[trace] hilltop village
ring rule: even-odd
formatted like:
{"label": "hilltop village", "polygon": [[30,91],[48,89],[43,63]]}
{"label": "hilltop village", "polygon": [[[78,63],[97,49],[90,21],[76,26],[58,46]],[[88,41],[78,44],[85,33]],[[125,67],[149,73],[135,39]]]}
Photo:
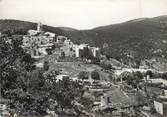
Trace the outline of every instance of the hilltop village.
{"label": "hilltop village", "polygon": [[[83,57],[87,56],[92,57],[100,57],[100,49],[97,47],[91,47],[87,44],[79,44],[81,45],[73,44],[73,43],[70,39],[64,36],[60,36],[50,32],[46,32],[42,31],[42,25],[40,22],[37,27],[37,30],[29,30],[27,36],[26,34],[23,38],[23,48],[27,50],[31,55],[31,56],[35,58],[44,57],[44,56],[49,54],[49,50],[52,50],[54,46],[59,45],[57,46],[61,46],[60,51],[65,54],[65,56],[78,57]],[[85,54],[86,50],[88,52]]]}
{"label": "hilltop village", "polygon": [[[68,57],[79,58],[84,58],[83,60],[87,63],[89,62],[90,64],[78,66],[77,65],[81,65],[76,62],[77,66],[71,62],[65,61],[65,68],[67,64],[68,64],[79,69],[85,69],[79,74],[73,74],[74,70],[68,73],[68,68],[63,70],[59,75],[56,76],[57,80],[62,80],[63,77],[70,78],[73,80],[80,80],[76,77],[81,74],[84,74],[83,71],[85,72],[87,78],[85,78],[82,82],[85,87],[88,88],[88,92],[92,94],[97,93],[95,97],[93,109],[96,111],[101,110],[109,111],[109,113],[114,112],[112,114],[117,116],[123,112],[128,113],[133,115],[133,107],[142,104],[147,103],[144,101],[150,101],[151,105],[146,105],[140,110],[140,107],[137,109],[142,112],[138,112],[140,116],[149,116],[149,112],[153,108],[161,115],[167,115],[167,81],[160,79],[149,78],[152,77],[151,73],[149,75],[149,70],[137,69],[139,70],[127,69],[121,69],[122,73],[139,71],[147,73],[145,79],[140,80],[140,86],[134,89],[133,86],[130,86],[124,82],[121,76],[120,82],[115,83],[110,81],[112,80],[106,77],[111,77],[110,75],[114,72],[119,74],[119,68],[115,67],[115,71],[111,70],[104,71],[100,71],[104,69],[92,64],[95,57],[96,58],[96,62],[104,57],[100,53],[100,48],[96,47],[91,47],[87,44],[81,44],[79,45],[75,44],[67,37],[54,34],[54,33],[42,31],[42,25],[40,22],[37,26],[37,30],[29,30],[27,35],[23,37],[23,48],[27,48],[33,58],[38,58],[43,57],[49,55],[51,50],[54,50],[57,45],[59,49],[55,51],[55,54],[59,53],[59,61],[60,61]],[[142,99],[138,103],[136,100],[141,97],[136,97],[141,93],[146,96],[148,92],[153,96],[157,96],[156,98],[150,97],[150,100]],[[96,71],[99,75],[99,79],[92,79],[90,73]],[[116,76],[113,75],[113,81],[116,80]],[[112,109],[116,109],[116,111],[112,110]],[[152,69],[151,72],[154,72]]]}
{"label": "hilltop village", "polygon": [[[77,115],[73,111],[75,110],[84,116],[97,117],[110,117],[108,116],[117,117],[167,117],[167,73],[158,71],[140,66],[139,69],[130,68],[130,67],[112,58],[108,59],[103,55],[102,55],[99,47],[93,47],[88,44],[74,44],[68,37],[50,32],[43,31],[43,23],[38,23],[36,30],[28,30],[27,35],[23,35],[22,44],[21,46],[27,54],[29,54],[34,60],[34,65],[36,69],[44,69],[45,73],[44,72],[45,77],[49,77],[48,81],[55,81],[58,83],[67,79],[71,81],[76,82],[83,87],[84,92],[82,98],[85,102],[80,101],[76,100],[71,102],[76,106],[81,108],[74,109],[70,109],[66,107],[67,101],[64,106],[63,110],[65,114],[70,115]],[[54,101],[55,108],[47,109],[48,114],[57,117],[59,112],[58,109],[55,111],[58,102],[52,100],[52,104]],[[1,104],[1,111],[6,111],[7,109],[6,105]],[[61,94],[67,91],[62,89],[60,92]],[[78,90],[74,88],[75,89],[67,89],[72,91]],[[35,79],[34,82],[38,82]]]}

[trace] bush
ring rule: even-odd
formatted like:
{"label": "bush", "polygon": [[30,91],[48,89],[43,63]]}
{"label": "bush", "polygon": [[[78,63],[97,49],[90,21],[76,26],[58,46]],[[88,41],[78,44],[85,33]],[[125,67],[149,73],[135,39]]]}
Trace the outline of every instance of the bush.
{"label": "bush", "polygon": [[148,74],[150,77],[150,79],[153,75],[152,71],[148,70],[146,73],[146,77]]}
{"label": "bush", "polygon": [[61,57],[59,58],[63,58],[61,59],[65,58],[65,52],[63,50],[61,53]]}
{"label": "bush", "polygon": [[140,71],[136,71],[134,74],[134,75],[138,80],[142,80],[143,79],[143,75]]}
{"label": "bush", "polygon": [[92,58],[91,63],[94,64],[98,64],[99,66],[100,60],[99,58]]}
{"label": "bush", "polygon": [[89,77],[88,76],[88,72],[84,71],[81,71],[78,75],[78,79],[85,80],[83,79],[88,79]]}
{"label": "bush", "polygon": [[167,72],[162,74],[162,79],[163,79],[167,80]]}
{"label": "bush", "polygon": [[125,71],[122,73],[121,73],[119,77],[123,79],[121,80],[125,80],[123,81],[127,80],[128,82],[128,78],[130,81],[133,75],[131,72]]}
{"label": "bush", "polygon": [[107,64],[103,62],[99,65],[106,70],[108,70],[112,69],[112,65],[111,64]]}
{"label": "bush", "polygon": [[49,62],[47,61],[44,62],[44,68],[43,66],[44,71],[48,71],[49,69]]}
{"label": "bush", "polygon": [[95,101],[95,97],[90,93],[84,93],[84,94],[81,99],[81,104],[84,105],[87,109],[91,109],[94,101]]}
{"label": "bush", "polygon": [[93,71],[92,73],[91,71],[91,78],[95,80],[100,80],[100,76],[98,72],[97,71]]}

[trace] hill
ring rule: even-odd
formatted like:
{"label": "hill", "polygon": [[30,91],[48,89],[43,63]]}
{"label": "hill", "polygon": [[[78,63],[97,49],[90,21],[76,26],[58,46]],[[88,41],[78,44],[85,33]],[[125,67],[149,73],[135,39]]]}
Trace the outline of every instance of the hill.
{"label": "hill", "polygon": [[[70,38],[73,42],[78,43],[88,43],[92,45],[98,46],[102,48],[102,53],[110,57],[116,58],[117,60],[122,61],[127,64],[132,61],[138,61],[146,59],[156,58],[159,57],[165,59],[167,59],[167,16],[159,16],[161,17],[149,18],[144,18],[132,20],[124,23],[105,26],[99,27],[89,30],[78,30],[70,28],[64,27],[53,27],[45,25],[44,26],[44,31],[50,31],[56,33],[60,35],[64,35]],[[36,27],[36,23],[27,22],[14,20],[0,20],[0,31],[3,32],[11,31],[11,30],[15,33],[21,33],[25,34],[28,29],[35,29]]]}
{"label": "hill", "polygon": [[[38,23],[29,22],[25,21],[13,20],[0,20],[0,32],[4,33],[19,34],[27,34],[27,32],[29,29],[33,29],[36,30],[37,24]],[[48,31],[56,33],[61,35],[65,35],[62,33],[65,31],[69,32],[67,31],[75,31],[75,29],[64,27],[58,27],[58,28],[50,26],[44,25],[43,28],[44,31]]]}

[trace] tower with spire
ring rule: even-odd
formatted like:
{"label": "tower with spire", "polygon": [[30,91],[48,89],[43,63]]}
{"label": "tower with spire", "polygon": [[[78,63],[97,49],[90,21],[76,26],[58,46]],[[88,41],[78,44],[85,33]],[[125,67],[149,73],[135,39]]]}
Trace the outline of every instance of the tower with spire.
{"label": "tower with spire", "polygon": [[42,32],[42,28],[43,26],[41,22],[39,22],[37,26],[37,30],[38,32]]}

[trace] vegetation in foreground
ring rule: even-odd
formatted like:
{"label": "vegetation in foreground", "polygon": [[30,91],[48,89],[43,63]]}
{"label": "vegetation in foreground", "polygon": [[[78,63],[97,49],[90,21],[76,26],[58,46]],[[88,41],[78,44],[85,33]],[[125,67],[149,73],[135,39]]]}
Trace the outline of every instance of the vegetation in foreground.
{"label": "vegetation in foreground", "polygon": [[8,99],[8,107],[15,113],[19,115],[35,115],[33,116],[46,115],[49,109],[58,113],[63,113],[68,111],[66,110],[71,110],[70,114],[78,115],[82,114],[82,110],[87,109],[83,107],[90,106],[85,102],[89,101],[88,99],[83,97],[84,91],[82,86],[77,82],[71,81],[70,79],[66,78],[61,81],[55,81],[56,72],[49,73],[50,75],[44,73],[48,70],[46,66],[42,69],[36,69],[33,64],[34,62],[30,55],[26,54],[22,48],[21,49],[21,44],[22,40],[21,36],[11,36],[10,39],[7,37],[2,37],[0,40],[0,54],[1,56],[0,61],[0,65],[1,73],[0,71],[1,81],[1,90],[2,98]]}

